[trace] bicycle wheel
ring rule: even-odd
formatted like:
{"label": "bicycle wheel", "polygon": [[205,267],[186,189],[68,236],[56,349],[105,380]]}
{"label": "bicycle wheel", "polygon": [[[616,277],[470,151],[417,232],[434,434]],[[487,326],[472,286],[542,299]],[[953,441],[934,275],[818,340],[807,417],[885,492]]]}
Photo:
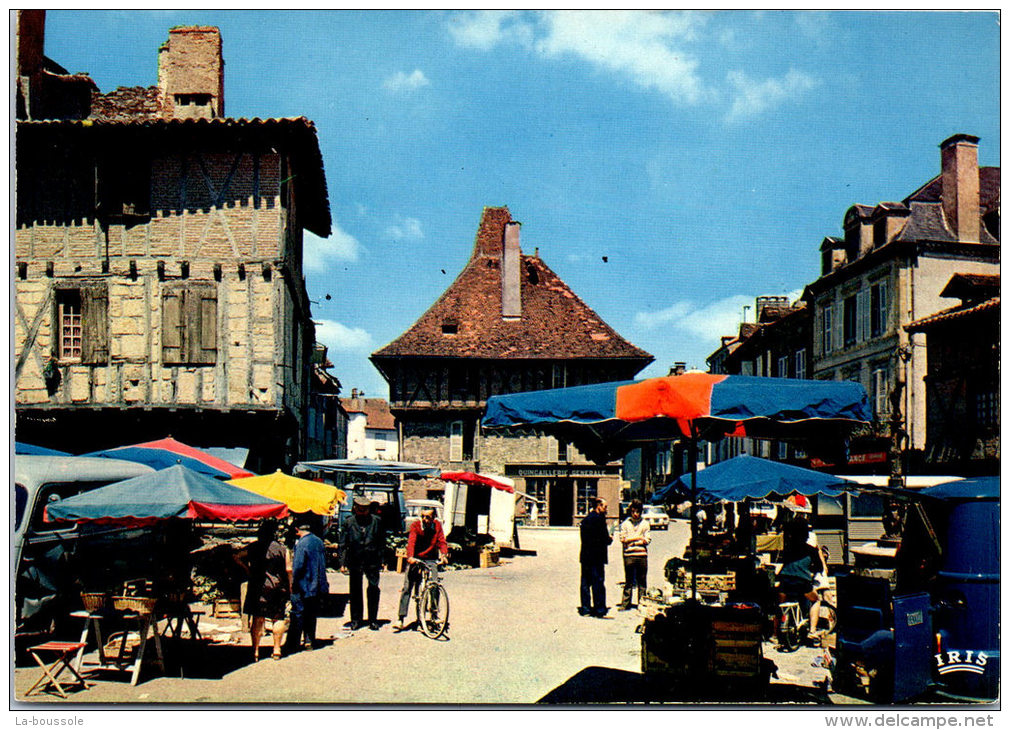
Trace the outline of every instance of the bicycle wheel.
{"label": "bicycle wheel", "polygon": [[431,584],[426,587],[420,598],[418,605],[418,621],[423,633],[430,638],[434,639],[443,635],[448,628],[449,600],[445,588],[439,584]]}
{"label": "bicycle wheel", "polygon": [[802,638],[800,634],[800,628],[796,620],[796,614],[794,610],[786,610],[783,615],[779,629],[778,636],[779,649],[784,652],[794,652],[799,648],[802,642]]}
{"label": "bicycle wheel", "polygon": [[818,625],[818,631],[823,631],[829,634],[835,631],[837,624],[837,614],[834,606],[826,601],[822,601],[820,607]]}

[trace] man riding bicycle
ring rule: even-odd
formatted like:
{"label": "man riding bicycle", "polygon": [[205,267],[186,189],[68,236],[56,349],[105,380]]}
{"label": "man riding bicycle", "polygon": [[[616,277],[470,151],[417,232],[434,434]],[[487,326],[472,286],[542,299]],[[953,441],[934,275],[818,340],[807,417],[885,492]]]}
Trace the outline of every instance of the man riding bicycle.
{"label": "man riding bicycle", "polygon": [[809,529],[805,521],[800,518],[789,521],[784,527],[783,536],[782,567],[779,572],[777,586],[779,603],[794,601],[800,604],[801,609],[809,611],[808,640],[817,641],[816,630],[821,606],[820,597],[815,587],[817,574],[822,573],[827,576],[827,569],[822,552],[818,548],[808,544]]}
{"label": "man riding bicycle", "polygon": [[437,560],[439,564],[446,564],[448,554],[448,547],[441,523],[435,517],[435,509],[429,507],[421,510],[420,519],[411,525],[406,549],[408,565],[400,598],[398,616],[399,620],[396,630],[401,631],[405,628],[404,623],[408,610],[412,591],[419,585],[422,579],[421,567],[417,563]]}

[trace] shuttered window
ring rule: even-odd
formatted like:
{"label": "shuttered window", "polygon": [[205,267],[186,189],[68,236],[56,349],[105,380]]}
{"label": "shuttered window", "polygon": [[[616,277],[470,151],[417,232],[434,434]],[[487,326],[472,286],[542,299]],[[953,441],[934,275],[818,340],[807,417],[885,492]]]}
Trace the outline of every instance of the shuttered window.
{"label": "shuttered window", "polygon": [[56,355],[60,361],[99,365],[109,363],[108,314],[108,293],[105,283],[94,283],[57,289],[55,298],[56,306],[55,319],[56,323],[55,342]]}
{"label": "shuttered window", "polygon": [[165,365],[198,365],[215,364],[217,360],[217,293],[214,285],[199,285],[190,284],[165,288],[162,297],[162,360]]}
{"label": "shuttered window", "polygon": [[454,421],[450,423],[450,449],[449,460],[452,462],[459,462],[463,460],[463,421]]}

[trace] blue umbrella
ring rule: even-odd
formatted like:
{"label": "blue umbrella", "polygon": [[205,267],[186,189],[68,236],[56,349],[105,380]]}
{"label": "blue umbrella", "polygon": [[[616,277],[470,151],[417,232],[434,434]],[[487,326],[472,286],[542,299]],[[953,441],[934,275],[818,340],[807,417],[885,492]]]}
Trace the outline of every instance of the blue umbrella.
{"label": "blue umbrella", "polygon": [[934,498],[955,501],[1000,500],[1000,477],[974,477],[945,483],[919,490],[918,494]]}
{"label": "blue umbrella", "polygon": [[[784,497],[795,493],[807,496],[819,494],[838,497],[846,485],[854,482],[836,476],[780,462],[772,461],[744,454],[706,468],[698,472],[696,477],[697,501],[701,503],[723,501],[739,502],[746,498],[759,499],[775,496]],[[651,501],[655,503],[662,503],[668,494],[679,492],[689,493],[691,489],[690,475],[683,475],[655,494]]]}
{"label": "blue umbrella", "polygon": [[15,455],[36,455],[59,456],[72,456],[67,452],[22,442],[15,441]]}
{"label": "blue umbrella", "polygon": [[94,522],[103,524],[140,525],[175,517],[214,520],[249,520],[286,516],[289,510],[285,504],[177,465],[166,469],[131,478],[49,504],[46,508],[46,521]]}

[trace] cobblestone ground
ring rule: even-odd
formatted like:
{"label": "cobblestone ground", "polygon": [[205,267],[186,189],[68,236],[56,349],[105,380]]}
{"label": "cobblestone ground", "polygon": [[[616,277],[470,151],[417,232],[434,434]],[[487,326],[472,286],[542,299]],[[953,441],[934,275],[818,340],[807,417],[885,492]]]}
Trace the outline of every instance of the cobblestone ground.
{"label": "cobblestone ground", "polygon": [[[536,550],[536,556],[518,555],[490,568],[447,572],[442,576],[451,600],[451,624],[447,641],[433,641],[414,631],[395,633],[387,622],[378,631],[346,629],[347,615],[321,618],[318,636],[325,640],[322,648],[273,661],[267,656],[252,664],[248,634],[239,631],[238,622],[205,617],[200,625],[213,642],[201,647],[190,641],[166,642],[166,673],[147,667],[138,686],[130,686],[125,673],[95,675],[86,690],[73,692],[68,702],[49,694],[27,698],[30,702],[76,703],[366,703],[501,704],[549,702],[651,702],[669,698],[667,688],[641,674],[639,612],[612,612],[605,620],[578,616],[578,531],[573,529],[521,529],[522,548]],[[820,652],[806,647],[792,654],[782,654],[766,643],[763,653],[778,666],[778,676],[763,696],[723,696],[722,701],[824,702],[827,695],[813,687],[825,671],[812,665]],[[675,520],[668,532],[656,532],[650,551],[649,585],[660,585],[665,559],[681,554],[687,537],[687,523]],[[380,619],[394,620],[402,574],[383,572]],[[617,545],[612,548],[607,575],[608,604],[614,606],[620,598],[618,582],[624,578]],[[40,674],[39,668],[25,664],[14,669],[15,698],[19,699]],[[347,594],[347,577],[331,574],[331,593]]]}

